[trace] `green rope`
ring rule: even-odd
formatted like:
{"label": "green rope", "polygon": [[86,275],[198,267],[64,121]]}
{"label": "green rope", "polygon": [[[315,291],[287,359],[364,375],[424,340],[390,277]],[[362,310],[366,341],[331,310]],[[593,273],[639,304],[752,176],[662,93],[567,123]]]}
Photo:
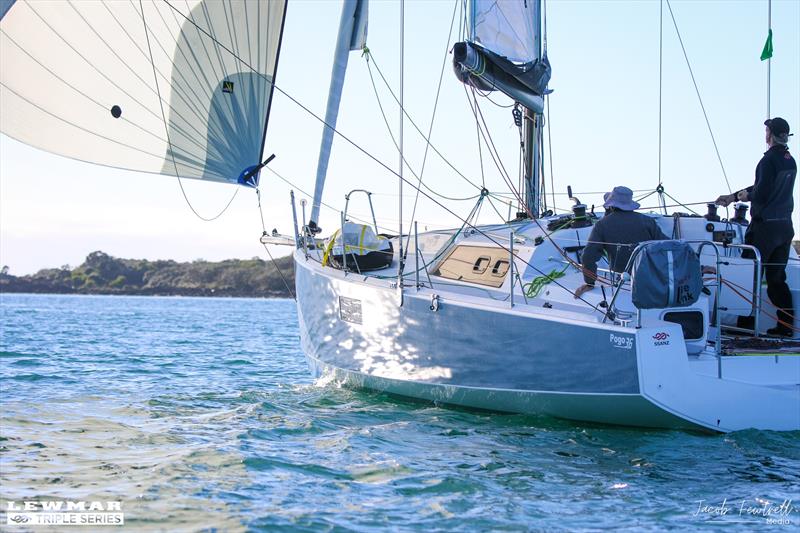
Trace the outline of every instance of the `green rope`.
{"label": "green rope", "polygon": [[566,264],[562,270],[553,269],[549,274],[536,277],[530,282],[522,285],[523,291],[526,297],[533,298],[537,297],[543,288],[548,284],[557,279],[564,277],[567,269],[570,265]]}

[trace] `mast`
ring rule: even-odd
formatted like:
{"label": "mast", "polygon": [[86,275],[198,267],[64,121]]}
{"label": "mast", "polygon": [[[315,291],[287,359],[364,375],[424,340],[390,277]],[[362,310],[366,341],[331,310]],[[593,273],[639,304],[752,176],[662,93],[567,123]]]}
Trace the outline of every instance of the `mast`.
{"label": "mast", "polygon": [[[544,121],[543,109],[539,112],[529,107],[525,107],[523,127],[523,148],[524,160],[523,171],[525,186],[525,201],[527,210],[533,218],[537,218],[541,212],[541,182],[540,178],[541,156],[541,144]],[[535,33],[534,49],[536,54],[535,59],[540,62],[542,58],[542,39],[541,35],[542,23],[542,1],[536,1],[533,10]]]}
{"label": "mast", "polygon": [[332,70],[325,120],[320,147],[314,195],[310,220],[308,226],[312,232],[320,232],[317,226],[321,202],[338,114],[341,97],[350,50],[362,50],[366,43],[367,11],[367,0],[344,0]]}
{"label": "mast", "polygon": [[520,207],[529,212],[532,217],[539,217],[542,205],[541,180],[542,142],[543,136],[545,97],[551,91],[547,88],[551,74],[551,69],[546,52],[546,40],[543,36],[543,0],[520,0],[499,2],[495,0],[470,0],[466,15],[469,34],[464,42],[456,43],[453,48],[454,72],[460,81],[475,88],[482,93],[494,91],[502,92],[524,108],[524,116],[522,138],[523,162],[520,174],[524,183]]}

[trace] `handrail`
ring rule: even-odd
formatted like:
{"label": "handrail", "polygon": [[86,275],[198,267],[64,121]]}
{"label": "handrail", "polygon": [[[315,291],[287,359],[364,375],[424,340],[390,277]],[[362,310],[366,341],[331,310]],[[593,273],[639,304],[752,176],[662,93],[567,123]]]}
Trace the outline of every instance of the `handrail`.
{"label": "handrail", "polygon": [[[751,250],[754,256],[753,293],[754,297],[752,302],[751,311],[754,317],[754,324],[753,335],[757,338],[759,334],[761,303],[761,279],[762,275],[761,268],[762,262],[761,255],[758,249],[754,246],[746,244],[726,244],[724,248],[734,248]],[[744,328],[735,328],[739,330]]]}
{"label": "handrail", "polygon": [[[718,365],[718,378],[722,378],[721,339],[721,314],[719,310],[721,294],[721,276],[720,267],[722,263],[720,257],[719,248],[715,242],[703,240],[683,240],[688,244],[695,244],[699,245],[696,253],[699,255],[706,246],[712,246],[716,257],[716,272],[717,284],[714,308],[715,324],[716,331],[715,336],[715,354],[717,358]],[[639,254],[647,247],[661,241],[647,241],[637,245],[630,257],[623,272],[630,272],[635,261]],[[604,317],[603,322],[615,314],[614,305],[624,283],[624,277],[620,277],[619,283],[617,285],[608,306],[608,309]],[[641,327],[641,310],[638,310],[637,317],[637,327]],[[631,273],[631,283],[633,283],[635,278],[635,273]]]}
{"label": "handrail", "polygon": [[420,287],[419,272],[419,259],[418,232],[418,225],[416,219],[414,222],[414,232],[415,254],[415,286],[417,293]]}
{"label": "handrail", "polygon": [[[716,258],[716,265],[715,272],[717,284],[715,293],[714,312],[716,333],[715,334],[715,353],[717,360],[718,378],[722,379],[721,338],[721,315],[720,308],[722,284],[721,273],[721,268],[722,262],[720,259],[719,249],[716,243],[709,241],[694,241],[699,244],[697,252],[699,257],[704,246],[712,246],[714,250]],[[687,241],[685,242],[692,243],[693,241]]]}
{"label": "handrail", "polygon": [[[345,232],[344,232],[346,217],[346,212],[342,211],[340,217],[340,235],[342,250],[342,269],[346,276],[348,271],[346,255],[347,255],[347,248],[345,238]],[[335,237],[334,235],[333,245],[335,248]]]}
{"label": "handrail", "polygon": [[346,200],[344,212],[345,221],[346,219],[350,197],[353,193],[361,192],[367,195],[374,226],[376,236],[379,232],[374,211],[373,204],[371,198],[372,193],[370,191],[363,189],[353,189],[345,195],[345,200]]}

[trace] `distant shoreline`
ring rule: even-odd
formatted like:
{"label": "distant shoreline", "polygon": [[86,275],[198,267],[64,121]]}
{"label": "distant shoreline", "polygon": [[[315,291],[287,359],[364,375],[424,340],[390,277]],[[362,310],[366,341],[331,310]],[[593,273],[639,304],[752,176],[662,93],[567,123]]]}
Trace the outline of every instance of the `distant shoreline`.
{"label": "distant shoreline", "polygon": [[37,293],[25,292],[0,291],[0,296],[8,295],[21,296],[63,296],[86,297],[104,297],[108,296],[117,297],[154,298],[208,299],[218,299],[235,300],[239,299],[244,300],[256,299],[267,300],[288,300],[293,301],[292,296],[219,296],[215,295],[203,296],[189,296],[161,294],[128,294],[112,293],[108,294],[94,293],[90,294],[86,293],[55,293],[41,292]]}
{"label": "distant shoreline", "polygon": [[276,298],[287,298],[292,296],[286,285],[293,289],[294,282],[293,260],[291,256],[279,258],[274,263],[255,258],[248,260],[235,259],[216,262],[201,260],[181,263],[169,260],[154,261],[116,258],[97,250],[89,254],[83,264],[73,268],[65,265],[60,268],[44,269],[32,275],[13,276],[5,266],[0,273],[0,293],[155,296]]}
{"label": "distant shoreline", "polygon": [[[169,260],[153,261],[115,258],[100,251],[90,253],[82,265],[72,268],[66,265],[60,268],[44,269],[32,275],[16,276],[9,273],[5,266],[0,274],[0,294],[58,294],[191,297],[292,298],[292,293],[287,289],[286,284],[294,291],[294,265],[292,256],[278,258],[274,263],[255,258],[248,260],[235,259],[216,262],[200,260],[181,263]],[[794,248],[800,255],[800,241],[793,241]],[[281,272],[287,283],[281,278]]]}

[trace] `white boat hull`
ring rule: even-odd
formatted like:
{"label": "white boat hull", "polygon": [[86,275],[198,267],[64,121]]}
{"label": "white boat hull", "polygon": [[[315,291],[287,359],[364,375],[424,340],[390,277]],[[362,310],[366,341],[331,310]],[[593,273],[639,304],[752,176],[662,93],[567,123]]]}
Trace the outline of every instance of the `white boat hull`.
{"label": "white boat hull", "polygon": [[688,357],[680,326],[662,321],[655,327],[631,328],[572,318],[568,314],[500,301],[487,305],[485,296],[480,302],[465,298],[440,297],[438,308],[432,310],[432,289],[406,289],[402,299],[389,280],[359,275],[321,266],[298,250],[295,255],[298,310],[302,347],[316,376],[327,374],[352,386],[453,405],[506,412],[540,414],[581,421],[648,427],[708,429],[724,432],[754,427],[762,429],[800,430],[800,356],[723,358],[723,379],[717,378],[717,360],[708,354]]}

